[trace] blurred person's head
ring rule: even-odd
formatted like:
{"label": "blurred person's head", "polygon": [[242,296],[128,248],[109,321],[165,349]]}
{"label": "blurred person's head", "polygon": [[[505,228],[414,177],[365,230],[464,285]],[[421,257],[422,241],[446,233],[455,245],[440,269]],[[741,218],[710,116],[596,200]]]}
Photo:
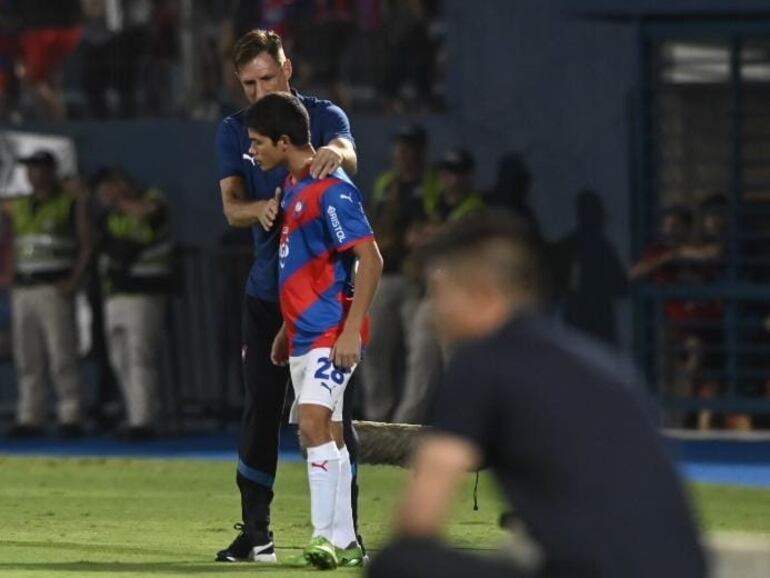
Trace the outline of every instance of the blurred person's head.
{"label": "blurred person's head", "polygon": [[497,169],[497,182],[495,186],[498,192],[505,196],[510,198],[515,204],[525,202],[531,186],[532,180],[531,172],[523,156],[517,153],[510,153],[501,157],[498,162]]}
{"label": "blurred person's head", "polygon": [[92,180],[94,191],[99,202],[106,207],[111,208],[121,199],[137,197],[139,191],[139,187],[131,175],[124,169],[120,167],[109,167],[99,171]]}
{"label": "blurred person's head", "polygon": [[242,36],[236,43],[233,49],[232,58],[237,76],[248,102],[252,104],[265,95],[277,92],[290,92],[289,82],[293,71],[291,62],[284,53],[281,37],[273,31],[256,29]]}
{"label": "blurred person's head", "polygon": [[309,147],[310,139],[309,117],[307,111],[298,98],[288,92],[268,94],[250,106],[246,114],[246,123],[251,144],[249,152],[264,171],[286,163],[290,152],[294,149]]}
{"label": "blurred person's head", "polygon": [[544,285],[540,248],[527,222],[506,213],[480,212],[450,224],[420,250],[420,257],[428,284],[428,294],[432,304],[435,324],[442,341],[449,344],[480,337],[492,333],[517,313],[537,307],[543,297]]}
{"label": "blurred person's head", "polygon": [[458,204],[474,191],[474,181],[475,159],[467,150],[460,148],[454,148],[446,151],[439,163],[439,182],[445,201],[452,206]]}
{"label": "blurred person's head", "polygon": [[425,129],[419,123],[411,123],[401,127],[394,135],[392,149],[392,157],[393,169],[398,177],[405,179],[416,179],[420,177],[425,169],[428,139]]}
{"label": "blurred person's head", "polygon": [[20,159],[20,162],[25,165],[27,178],[32,188],[33,194],[45,194],[50,193],[54,190],[57,180],[57,160],[52,152],[45,150],[39,150],[27,157]]}
{"label": "blurred person's head", "polygon": [[667,208],[662,214],[659,226],[659,236],[662,241],[671,244],[676,244],[684,242],[689,238],[692,231],[693,217],[691,211],[684,206],[680,205],[674,205]]}
{"label": "blurred person's head", "polygon": [[705,198],[700,204],[701,224],[703,234],[708,237],[720,237],[725,233],[725,229],[727,225],[727,216],[728,204],[726,196],[721,193],[715,193]]}
{"label": "blurred person's head", "polygon": [[606,211],[602,199],[596,191],[589,189],[584,189],[579,191],[576,197],[576,210],[578,223],[581,228],[598,230],[604,227],[606,220]]}

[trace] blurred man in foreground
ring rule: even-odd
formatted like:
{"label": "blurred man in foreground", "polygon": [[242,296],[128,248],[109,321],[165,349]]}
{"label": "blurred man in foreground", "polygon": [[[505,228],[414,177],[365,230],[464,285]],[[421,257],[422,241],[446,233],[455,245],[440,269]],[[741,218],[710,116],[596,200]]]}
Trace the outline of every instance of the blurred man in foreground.
{"label": "blurred man in foreground", "polygon": [[[645,411],[640,385],[631,371],[589,339],[559,328],[536,311],[541,292],[539,252],[519,222],[486,214],[455,223],[425,250],[426,270],[439,333],[455,350],[437,399],[433,431],[416,450],[413,464],[415,473],[403,499],[396,521],[398,538],[373,561],[368,574],[373,577],[538,576],[549,578],[702,578],[707,573],[690,510],[672,464]],[[489,466],[542,554],[540,565],[526,569],[503,560],[477,557],[449,549],[436,539],[449,514],[456,489],[467,473],[483,465]]]}

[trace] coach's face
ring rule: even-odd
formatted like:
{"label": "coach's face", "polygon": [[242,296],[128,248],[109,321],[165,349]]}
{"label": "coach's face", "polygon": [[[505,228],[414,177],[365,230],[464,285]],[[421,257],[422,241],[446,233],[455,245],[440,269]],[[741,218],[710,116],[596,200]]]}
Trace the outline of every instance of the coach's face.
{"label": "coach's face", "polygon": [[277,142],[273,142],[270,138],[251,129],[248,130],[251,145],[249,153],[255,161],[263,170],[267,171],[283,163],[286,157],[286,153],[288,148],[288,137],[282,136]]}
{"label": "coach's face", "polygon": [[290,92],[289,82],[292,75],[292,66],[290,60],[286,59],[280,65],[268,52],[262,52],[252,60],[240,68],[237,75],[246,97],[251,105],[264,95],[278,92]]}

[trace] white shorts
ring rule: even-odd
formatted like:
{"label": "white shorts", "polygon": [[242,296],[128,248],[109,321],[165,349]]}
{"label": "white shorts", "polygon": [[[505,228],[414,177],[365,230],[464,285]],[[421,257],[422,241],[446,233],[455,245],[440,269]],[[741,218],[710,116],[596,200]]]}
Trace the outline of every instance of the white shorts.
{"label": "white shorts", "polygon": [[327,348],[314,349],[303,355],[289,358],[289,362],[292,382],[295,394],[295,400],[291,409],[289,419],[290,423],[298,423],[298,406],[305,404],[318,405],[329,408],[332,412],[332,422],[342,422],[342,416],[344,392],[355,369],[355,366],[344,373],[335,367],[330,359],[331,349]]}

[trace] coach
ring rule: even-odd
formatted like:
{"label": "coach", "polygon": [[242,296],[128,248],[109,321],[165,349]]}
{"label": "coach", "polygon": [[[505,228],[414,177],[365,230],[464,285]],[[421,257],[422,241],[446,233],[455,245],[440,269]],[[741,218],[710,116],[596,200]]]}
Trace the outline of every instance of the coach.
{"label": "coach", "polygon": [[[230,226],[251,227],[255,246],[255,259],[247,282],[243,321],[243,368],[245,387],[244,410],[240,432],[237,483],[241,496],[243,524],[236,524],[239,534],[229,547],[217,553],[217,561],[276,561],[270,528],[270,507],[277,464],[279,433],[288,380],[288,369],[272,365],[270,358],[272,342],[282,323],[278,299],[278,229],[276,222],[279,208],[276,194],[287,176],[285,168],[263,171],[248,153],[250,145],[244,121],[245,111],[241,111],[221,121],[216,138],[221,193],[224,211]],[[272,31],[252,30],[238,40],[232,53],[235,70],[248,102],[253,103],[266,94],[289,90],[293,64],[285,55],[280,37]],[[310,171],[314,177],[323,178],[341,166],[350,176],[356,172],[357,158],[348,118],[340,108],[328,101],[297,95],[309,113],[311,124],[311,141],[317,152]],[[348,410],[346,420],[348,437],[353,438]],[[345,439],[349,448],[355,448],[354,439]],[[357,494],[354,479],[353,497]]]}
{"label": "coach", "polygon": [[[440,335],[456,349],[438,395],[433,432],[416,451],[412,477],[397,518],[398,539],[373,560],[368,573],[373,578],[461,577],[626,578],[703,578],[706,574],[704,558],[681,485],[642,400],[642,389],[632,370],[592,341],[560,327],[537,313],[540,264],[536,249],[518,222],[499,216],[483,215],[452,225],[426,252],[429,291]],[[526,569],[500,559],[477,557],[449,549],[436,538],[447,516],[458,483],[481,464],[488,465],[540,552],[542,562]]]}

